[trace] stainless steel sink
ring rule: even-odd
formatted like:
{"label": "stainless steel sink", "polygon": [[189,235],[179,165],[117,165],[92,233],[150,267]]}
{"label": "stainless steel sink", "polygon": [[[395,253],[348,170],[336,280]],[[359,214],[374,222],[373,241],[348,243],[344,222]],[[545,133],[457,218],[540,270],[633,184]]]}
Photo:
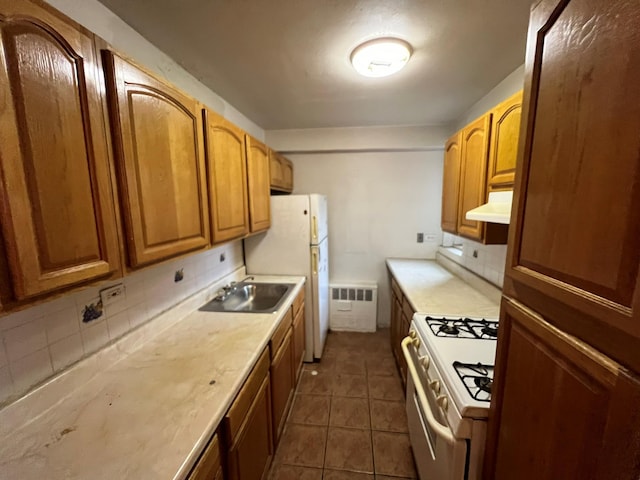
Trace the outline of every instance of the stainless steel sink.
{"label": "stainless steel sink", "polygon": [[262,313],[271,313],[277,311],[281,304],[296,284],[261,283],[247,282],[242,282],[235,285],[223,296],[218,297],[199,308],[200,311],[217,312],[239,312]]}

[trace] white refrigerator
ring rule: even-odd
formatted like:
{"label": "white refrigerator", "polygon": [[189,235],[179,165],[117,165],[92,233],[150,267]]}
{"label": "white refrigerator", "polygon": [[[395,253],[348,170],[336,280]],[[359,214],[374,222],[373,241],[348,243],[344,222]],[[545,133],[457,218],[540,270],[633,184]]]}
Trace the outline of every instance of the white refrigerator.
{"label": "white refrigerator", "polygon": [[248,274],[271,274],[298,275],[307,277],[305,296],[305,324],[306,330],[305,361],[310,362],[321,357],[329,326],[329,293],[327,200],[325,196],[317,194],[308,195],[284,195],[271,197],[271,227],[267,232],[250,237],[244,240],[246,269]]}

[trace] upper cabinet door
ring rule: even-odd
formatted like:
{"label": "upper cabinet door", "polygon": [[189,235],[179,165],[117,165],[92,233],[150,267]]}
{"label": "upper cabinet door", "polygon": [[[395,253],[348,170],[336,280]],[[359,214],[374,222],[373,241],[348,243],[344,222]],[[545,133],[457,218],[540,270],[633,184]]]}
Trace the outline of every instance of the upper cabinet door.
{"label": "upper cabinet door", "polygon": [[443,175],[442,212],[441,222],[442,230],[456,235],[457,231],[458,202],[459,198],[460,174],[461,150],[460,140],[461,132],[458,132],[447,141],[445,148]]}
{"label": "upper cabinet door", "polygon": [[640,32],[640,4],[634,1],[598,2],[583,0],[543,0],[532,12],[527,51],[522,133],[525,137],[516,175],[515,220],[511,226],[505,292],[538,311],[565,330],[593,345],[621,363],[640,371],[640,290],[639,286],[640,244]]}
{"label": "upper cabinet door", "polygon": [[466,212],[485,203],[487,163],[488,153],[491,114],[486,114],[464,128],[462,132],[462,156],[460,182],[460,195],[457,224],[458,233],[466,237],[483,241],[483,222],[467,220],[465,216]]}
{"label": "upper cabinet door", "polygon": [[137,267],[205,247],[209,244],[209,224],[201,108],[196,101],[124,60],[110,51],[103,51],[107,77],[114,146],[117,163],[130,266]]}
{"label": "upper cabinet door", "polygon": [[491,142],[489,162],[488,184],[490,189],[509,188],[513,186],[516,164],[522,105],[523,92],[520,91],[496,107],[493,111],[493,118],[491,132]]}
{"label": "upper cabinet door", "polygon": [[246,134],[247,162],[247,169],[249,196],[249,208],[250,228],[251,232],[256,232],[268,229],[270,226],[270,177],[268,149],[264,144]]}
{"label": "upper cabinet door", "polygon": [[208,181],[211,203],[211,226],[213,243],[218,243],[245,236],[249,231],[249,226],[246,173],[245,134],[242,130],[220,116],[209,110],[204,110],[205,120]]}
{"label": "upper cabinet door", "polygon": [[0,118],[0,218],[12,282],[14,299],[23,299],[54,290],[106,276],[120,268],[114,206],[110,178],[100,81],[92,35],[35,4],[20,0],[1,0],[0,5],[0,84],[3,91]]}

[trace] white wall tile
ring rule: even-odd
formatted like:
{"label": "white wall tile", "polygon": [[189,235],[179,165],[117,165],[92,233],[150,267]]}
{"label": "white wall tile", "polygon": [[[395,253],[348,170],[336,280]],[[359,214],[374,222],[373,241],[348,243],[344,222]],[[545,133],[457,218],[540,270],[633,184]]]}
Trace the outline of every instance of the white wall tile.
{"label": "white wall tile", "polygon": [[9,330],[33,321],[39,318],[43,315],[41,309],[35,307],[30,309],[22,310],[17,312],[0,318],[0,331],[4,331]]}
{"label": "white wall tile", "polygon": [[82,340],[80,333],[79,332],[50,345],[49,348],[54,371],[59,371],[83,357],[84,351]]}
{"label": "white wall tile", "polygon": [[10,362],[13,362],[44,348],[48,345],[44,325],[44,320],[41,318],[4,332],[5,345],[8,352],[6,352]]}
{"label": "white wall tile", "polygon": [[10,368],[15,391],[23,391],[37,384],[53,374],[53,370],[51,362],[48,348],[45,348],[10,363]]}
{"label": "white wall tile", "polygon": [[134,328],[146,322],[149,318],[147,310],[146,303],[142,302],[129,308],[128,310],[130,326]]}
{"label": "white wall tile", "polygon": [[47,334],[47,340],[50,345],[73,334],[79,332],[80,328],[75,303],[71,301],[71,305],[65,309],[44,317],[44,322]]}
{"label": "white wall tile", "polygon": [[99,295],[92,297],[84,297],[76,300],[76,304],[77,316],[79,324],[81,328],[85,328],[89,325],[91,325],[96,322],[106,320],[106,309],[103,308],[101,316],[96,319],[89,322],[84,322],[84,313],[86,308],[91,305],[98,306],[100,299]]}
{"label": "white wall tile", "polygon": [[120,337],[126,333],[130,328],[129,320],[127,310],[119,313],[114,316],[109,316],[107,319],[107,325],[110,339],[113,340]]}
{"label": "white wall tile", "polygon": [[94,352],[106,345],[109,340],[108,328],[106,321],[101,321],[96,324],[92,323],[81,331],[82,341],[85,353],[89,354]]}
{"label": "white wall tile", "polygon": [[[242,241],[235,241],[191,256],[134,272],[124,278],[96,287],[92,287],[0,318],[0,405],[28,392],[29,388],[84,357],[91,354],[198,291],[232,272],[243,265]],[[99,302],[99,290],[124,282],[126,292],[124,301],[105,307],[101,317],[88,323],[82,323],[82,312],[87,304]],[[179,283],[174,282],[175,271],[184,267],[184,279]],[[218,261],[221,253],[225,253],[225,262]]]}

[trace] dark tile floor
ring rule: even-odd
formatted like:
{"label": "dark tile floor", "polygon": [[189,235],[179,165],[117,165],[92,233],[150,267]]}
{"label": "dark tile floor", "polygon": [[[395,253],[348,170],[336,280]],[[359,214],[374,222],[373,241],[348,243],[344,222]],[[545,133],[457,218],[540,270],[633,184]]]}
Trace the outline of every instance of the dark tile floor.
{"label": "dark tile floor", "polygon": [[408,436],[402,384],[389,345],[389,331],[385,329],[374,333],[329,333],[322,361],[305,366],[283,434],[275,455],[269,478],[276,480],[398,480],[416,477]]}

